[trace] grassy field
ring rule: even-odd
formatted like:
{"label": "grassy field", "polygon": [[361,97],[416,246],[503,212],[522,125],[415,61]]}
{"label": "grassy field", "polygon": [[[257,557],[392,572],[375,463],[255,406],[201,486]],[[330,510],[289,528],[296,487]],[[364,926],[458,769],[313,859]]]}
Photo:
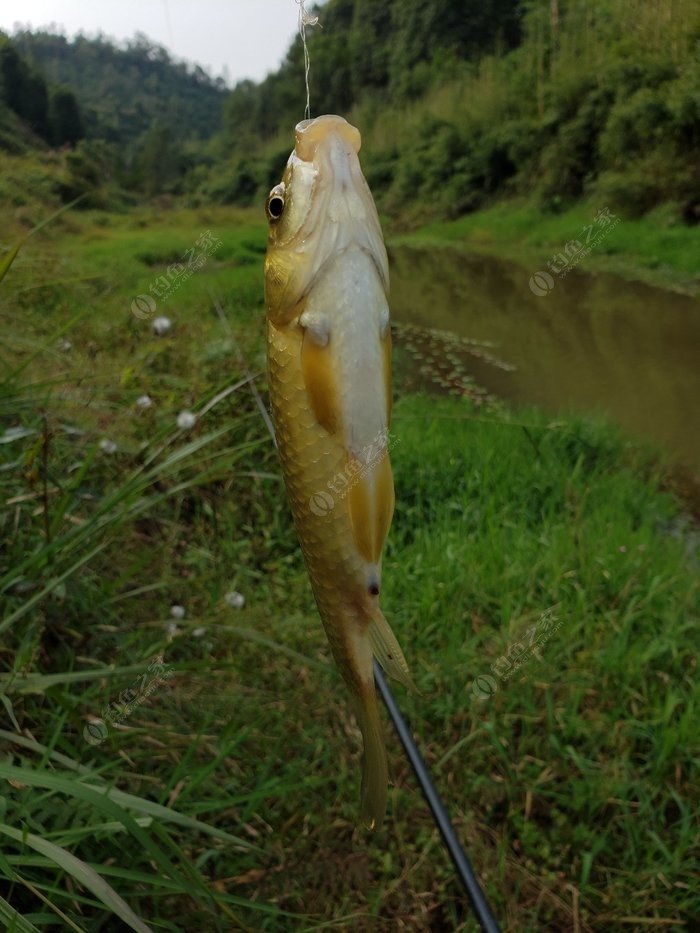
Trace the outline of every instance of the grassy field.
{"label": "grassy field", "polygon": [[[129,214],[69,213],[28,241],[1,287],[0,473],[2,565],[0,788],[0,918],[14,929],[115,930],[115,915],[136,929],[173,930],[399,929],[472,930],[476,928],[396,739],[388,736],[392,785],[388,821],[374,838],[355,831],[359,789],[358,734],[321,630],[286,505],[277,460],[250,382],[265,395],[261,261],[266,236],[258,214],[220,210],[170,211],[154,208]],[[662,466],[604,425],[528,411],[482,410],[461,398],[429,398],[404,392],[399,358],[393,449],[398,505],[385,562],[384,606],[409,660],[421,695],[398,694],[504,930],[618,930],[692,927],[700,912],[691,851],[697,842],[697,532],[673,498],[659,491]],[[169,294],[132,309],[132,300],[164,285],[170,268]],[[157,315],[168,315],[173,326],[161,337],[152,329]],[[16,221],[18,231],[36,223],[30,204]]]}
{"label": "grassy field", "polygon": [[[532,202],[508,200],[454,220],[427,223],[412,232],[397,232],[396,241],[420,244],[461,243],[472,251],[509,258],[522,264],[540,264],[543,269],[547,261],[563,250],[568,242],[576,239],[585,245],[602,229],[593,225],[596,214],[607,206],[596,202],[582,202],[557,214],[544,212]],[[700,228],[680,222],[674,205],[667,205],[639,219],[621,217],[619,223],[593,248],[579,268],[590,271],[606,271],[692,295],[700,295],[700,275],[698,271],[698,257],[700,253]]]}

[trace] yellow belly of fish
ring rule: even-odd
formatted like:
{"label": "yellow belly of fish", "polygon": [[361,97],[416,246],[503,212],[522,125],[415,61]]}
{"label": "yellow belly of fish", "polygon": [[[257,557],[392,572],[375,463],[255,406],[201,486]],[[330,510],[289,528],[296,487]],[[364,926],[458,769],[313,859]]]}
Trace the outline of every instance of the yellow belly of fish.
{"label": "yellow belly of fish", "polygon": [[280,328],[268,321],[268,360],[270,400],[289,501],[320,613],[335,659],[345,679],[357,689],[348,656],[353,640],[352,627],[361,625],[358,609],[364,599],[366,563],[358,553],[353,536],[347,498],[329,487],[329,483],[342,486],[347,478],[347,453],[342,443],[319,424],[310,404],[301,364],[303,329],[294,323]]}

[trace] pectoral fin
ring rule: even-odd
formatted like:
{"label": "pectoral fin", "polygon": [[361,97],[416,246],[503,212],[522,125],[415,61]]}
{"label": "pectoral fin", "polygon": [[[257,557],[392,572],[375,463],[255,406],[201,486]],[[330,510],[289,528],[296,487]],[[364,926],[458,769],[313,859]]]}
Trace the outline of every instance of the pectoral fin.
{"label": "pectoral fin", "polygon": [[332,366],[332,360],[329,341],[322,345],[310,329],[305,329],[301,353],[302,372],[312,410],[319,424],[332,434],[337,432],[340,421],[340,412],[336,381]]}

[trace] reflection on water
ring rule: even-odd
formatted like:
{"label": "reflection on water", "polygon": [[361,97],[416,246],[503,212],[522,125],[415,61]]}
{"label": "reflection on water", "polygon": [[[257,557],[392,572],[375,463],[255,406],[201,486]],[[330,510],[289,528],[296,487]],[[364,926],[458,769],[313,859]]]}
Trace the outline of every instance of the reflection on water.
{"label": "reflection on water", "polygon": [[448,247],[429,249],[402,247],[391,250],[391,306],[394,319],[401,323],[443,330],[489,346],[491,353],[515,367],[511,370],[492,365],[489,360],[470,354],[468,366],[473,379],[493,395],[555,411],[568,409],[603,413],[634,434],[661,442],[669,452],[697,467],[700,463],[700,436],[697,413],[700,396],[700,300],[607,275],[575,271],[555,280],[554,288],[541,298],[532,293],[528,283],[533,271],[500,259],[472,255]]}
{"label": "reflection on water", "polygon": [[398,344],[412,358],[413,364],[410,368],[410,381],[411,389],[431,391],[437,387],[441,392],[467,397],[478,406],[492,407],[501,405],[501,401],[489,394],[470,374],[475,360],[507,370],[515,368],[493,356],[488,344],[460,337],[454,333],[393,321],[392,332]]}

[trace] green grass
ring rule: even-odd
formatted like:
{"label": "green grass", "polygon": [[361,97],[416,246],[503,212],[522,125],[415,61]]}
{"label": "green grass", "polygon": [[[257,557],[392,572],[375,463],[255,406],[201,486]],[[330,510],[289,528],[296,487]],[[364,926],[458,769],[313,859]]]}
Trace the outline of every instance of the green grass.
{"label": "green grass", "polygon": [[[62,216],[26,244],[2,283],[1,430],[0,458],[2,614],[0,771],[1,897],[37,928],[111,929],[124,904],[153,929],[475,929],[468,909],[397,741],[390,735],[390,814],[375,838],[355,832],[359,787],[359,736],[320,627],[283,494],[277,459],[249,384],[222,395],[245,378],[245,361],[265,390],[261,261],[265,235],[257,213],[204,210]],[[462,400],[403,394],[400,378],[394,423],[397,510],[385,562],[384,606],[411,665],[421,696],[397,692],[504,930],[630,929],[690,924],[700,909],[691,859],[697,808],[698,709],[692,678],[698,647],[697,533],[676,501],[660,491],[661,466],[605,425],[529,411],[485,413]],[[131,313],[131,303],[209,230],[222,241],[203,266],[156,308],[174,322],[164,338]],[[169,675],[95,746],[82,731],[128,688],[153,684],[147,667],[160,655]],[[535,634],[543,643],[510,677],[510,660]],[[199,413],[194,429],[178,430],[175,418],[183,409]],[[246,606],[234,609],[225,598],[232,590],[244,594]],[[148,410],[135,405],[144,393],[154,401]],[[172,620],[173,605],[185,607],[185,619]]]}
{"label": "green grass", "polygon": [[[564,249],[569,241],[576,239],[585,244],[587,235],[586,230],[593,222],[597,212],[607,205],[601,203],[583,202],[558,214],[544,212],[533,203],[525,201],[503,201],[491,207],[454,220],[429,223],[410,233],[396,233],[396,242],[440,245],[446,241],[462,245],[472,250],[513,259],[521,263],[545,263]],[[681,223],[672,205],[657,210],[640,219],[624,218],[608,236],[604,237],[579,266],[584,271],[606,271],[695,295],[700,294],[700,274],[698,260],[700,253],[700,228]]]}

